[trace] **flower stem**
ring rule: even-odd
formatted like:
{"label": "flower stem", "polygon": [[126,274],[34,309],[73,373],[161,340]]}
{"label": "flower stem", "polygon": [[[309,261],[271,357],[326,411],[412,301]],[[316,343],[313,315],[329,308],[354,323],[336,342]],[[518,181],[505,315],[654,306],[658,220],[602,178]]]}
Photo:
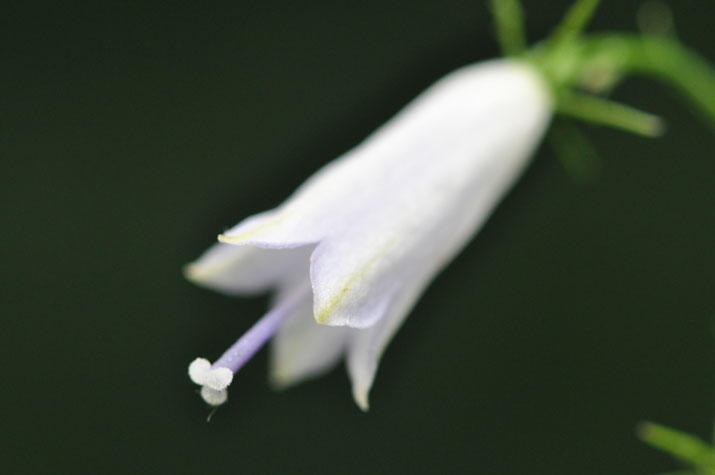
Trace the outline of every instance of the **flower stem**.
{"label": "flower stem", "polygon": [[609,65],[619,77],[629,74],[636,74],[651,77],[666,83],[674,87],[689,100],[715,125],[715,67],[704,58],[675,40],[657,36],[642,36],[622,34],[603,34],[582,39],[582,47],[586,60],[584,71]]}

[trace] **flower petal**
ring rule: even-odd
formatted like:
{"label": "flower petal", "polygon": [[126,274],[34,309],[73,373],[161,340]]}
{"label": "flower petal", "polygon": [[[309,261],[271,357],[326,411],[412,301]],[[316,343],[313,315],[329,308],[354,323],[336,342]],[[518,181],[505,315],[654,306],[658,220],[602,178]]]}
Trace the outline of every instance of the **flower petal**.
{"label": "flower petal", "polygon": [[[354,230],[356,220],[379,209],[386,200],[392,201],[394,192],[413,190],[407,197],[420,193],[420,189],[410,180],[420,177],[428,181],[438,171],[437,177],[449,176],[473,157],[475,146],[485,140],[489,142],[490,134],[495,133],[497,141],[512,132],[509,127],[513,120],[517,140],[520,134],[518,128],[531,119],[534,111],[528,109],[537,103],[538,109],[549,109],[546,88],[531,67],[522,62],[497,60],[461,68],[436,83],[356,147],[317,171],[277,208],[251,216],[220,236],[222,242],[271,248],[287,248],[316,243],[336,232]],[[539,119],[546,122],[548,113]],[[491,124],[494,117],[500,118],[498,122]]]}
{"label": "flower petal", "polygon": [[[296,307],[292,315],[288,316],[275,335],[272,340],[270,358],[270,380],[275,387],[282,388],[322,374],[330,370],[344,356],[350,329],[331,327],[317,324],[312,315],[313,305],[312,298],[308,298]],[[283,291],[281,295],[290,295],[289,291]],[[276,301],[280,301],[280,295]]]}
{"label": "flower petal", "polygon": [[[440,264],[446,263],[452,256],[449,250],[456,251],[461,248],[459,241],[471,235],[471,230],[475,223],[470,219],[458,219],[454,216],[445,215],[445,221],[451,221],[442,239],[443,248],[433,248],[434,253],[442,252],[442,256],[413,255],[414,260],[407,269],[403,264],[402,271],[411,277],[407,280],[403,278],[402,284],[397,292],[390,288],[390,302],[379,320],[372,326],[356,333],[351,340],[347,358],[348,371],[353,385],[353,395],[356,402],[364,411],[368,409],[368,397],[381,357],[390,341],[414,305],[441,265],[433,266],[435,256]],[[503,189],[505,175],[495,174],[492,180],[480,187],[475,187],[472,195],[464,198],[477,207],[471,211],[479,216],[478,224],[486,218],[499,194],[499,189]],[[424,248],[428,255],[430,246]]]}
{"label": "flower petal", "polygon": [[229,294],[253,294],[263,292],[275,287],[292,275],[298,273],[307,275],[310,256],[314,246],[299,247],[291,249],[264,249],[252,246],[239,246],[228,244],[218,243],[208,249],[195,261],[187,265],[184,270],[185,276],[196,284]]}
{"label": "flower petal", "polygon": [[351,222],[352,216],[361,212],[359,202],[355,200],[364,188],[370,185],[371,174],[351,158],[357,155],[357,150],[353,150],[320,169],[304,183],[278,208],[249,217],[218,237],[221,242],[245,245],[255,245],[267,248],[288,248],[317,243],[333,230],[346,227]]}
{"label": "flower petal", "polygon": [[[222,243],[211,249],[187,268],[187,275],[198,283],[229,293],[256,292],[276,287],[279,303],[289,289],[309,279],[314,294],[298,304],[276,334],[272,348],[272,378],[277,385],[290,384],[326,371],[347,351],[354,398],[360,407],[368,409],[368,395],[382,353],[425,287],[478,230],[498,202],[519,175],[544,132],[551,115],[550,94],[540,75],[524,62],[499,60],[463,68],[440,80],[357,147],[317,172],[278,208],[250,217],[219,237]],[[205,379],[199,367],[194,377]]]}
{"label": "flower petal", "polygon": [[371,327],[363,330],[355,330],[351,337],[347,351],[347,370],[352,383],[352,391],[355,402],[362,410],[367,411],[369,407],[368,397],[378,368],[379,361],[387,346],[417,301],[424,288],[430,281],[429,276],[424,272],[420,279],[421,285],[407,287],[393,298],[391,305],[384,317]]}
{"label": "flower petal", "polygon": [[[319,323],[365,328],[375,324],[384,315],[396,296],[403,293],[420,295],[413,290],[426,284],[468,241],[520,173],[544,132],[550,116],[549,92],[539,77],[527,66],[516,62],[498,61],[465,68],[446,77],[425,92],[378,133],[362,150],[366,154],[376,152],[363,160],[370,162],[375,154],[385,158],[384,166],[379,173],[372,173],[373,185],[356,197],[363,212],[352,215],[349,224],[336,227],[317,247],[312,255],[311,276],[314,292],[314,314]],[[378,153],[389,149],[390,154]]]}

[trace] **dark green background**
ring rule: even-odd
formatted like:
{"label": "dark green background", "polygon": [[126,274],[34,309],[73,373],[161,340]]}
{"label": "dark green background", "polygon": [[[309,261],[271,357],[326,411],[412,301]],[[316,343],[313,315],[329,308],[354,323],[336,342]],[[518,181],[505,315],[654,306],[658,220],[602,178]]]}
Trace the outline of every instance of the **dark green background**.
{"label": "dark green background", "polygon": [[[3,6],[0,22],[0,141],[2,217],[2,457],[3,473],[343,473],[646,474],[676,468],[675,463],[635,439],[635,424],[648,418],[708,437],[713,414],[714,344],[710,328],[715,309],[714,133],[668,90],[648,81],[629,80],[615,97],[667,117],[670,130],[661,140],[645,140],[607,129],[585,128],[604,160],[603,174],[590,184],[569,178],[548,148],[541,149],[529,171],[480,234],[428,290],[385,355],[371,396],[372,410],[364,415],[354,406],[342,366],[324,378],[278,394],[267,388],[264,352],[234,380],[230,402],[207,424],[207,412],[186,375],[187,362],[199,355],[214,358],[262,313],[266,299],[229,299],[194,287],[181,278],[180,267],[212,243],[217,233],[249,214],[274,206],[315,169],[352,146],[433,81],[458,66],[496,56],[487,9],[481,0],[427,2],[373,0],[360,2],[232,2],[221,6],[192,2],[22,2]],[[680,38],[714,60],[713,1],[672,1]],[[634,29],[638,2],[604,1],[592,29]],[[526,1],[531,39],[544,37],[569,2]]]}

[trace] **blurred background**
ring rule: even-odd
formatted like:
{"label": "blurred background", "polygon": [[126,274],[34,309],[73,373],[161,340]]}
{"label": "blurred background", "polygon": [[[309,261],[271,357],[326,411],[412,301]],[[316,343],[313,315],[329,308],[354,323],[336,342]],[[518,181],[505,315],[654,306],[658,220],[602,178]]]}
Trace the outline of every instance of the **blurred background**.
{"label": "blurred background", "polygon": [[[18,2],[4,5],[0,20],[2,67],[0,105],[0,195],[2,199],[2,345],[5,380],[2,393],[3,473],[312,473],[649,474],[678,468],[672,460],[639,442],[633,432],[639,421],[654,420],[709,438],[713,421],[715,281],[714,158],[715,134],[672,91],[652,82],[633,78],[617,90],[614,98],[666,117],[669,127],[663,139],[649,140],[602,128],[582,126],[603,160],[601,173],[588,182],[573,179],[547,146],[540,149],[532,166],[480,234],[427,291],[383,358],[366,415],[354,405],[342,365],[326,377],[277,394],[266,386],[267,356],[263,351],[235,378],[229,402],[206,424],[208,412],[186,375],[187,364],[198,355],[215,358],[263,313],[267,298],[232,299],[195,287],[183,279],[180,268],[214,242],[216,234],[251,214],[277,205],[315,169],[350,148],[436,79],[457,67],[498,55],[485,0],[422,2],[392,0],[285,2]],[[677,34],[687,44],[714,60],[713,2],[682,0],[672,3]],[[604,0],[590,30],[635,30],[639,1]],[[537,41],[551,31],[570,1],[525,1],[530,38]]]}

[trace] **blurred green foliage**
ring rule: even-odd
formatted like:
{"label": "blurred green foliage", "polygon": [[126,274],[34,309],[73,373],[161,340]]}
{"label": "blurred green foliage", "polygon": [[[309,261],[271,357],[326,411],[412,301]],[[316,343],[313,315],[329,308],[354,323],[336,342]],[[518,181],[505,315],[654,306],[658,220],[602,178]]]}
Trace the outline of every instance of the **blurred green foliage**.
{"label": "blurred green foliage", "polygon": [[698,437],[664,426],[652,423],[643,423],[638,430],[638,434],[641,439],[651,445],[669,454],[692,467],[693,472],[674,472],[700,475],[715,475],[715,446],[708,444]]}

